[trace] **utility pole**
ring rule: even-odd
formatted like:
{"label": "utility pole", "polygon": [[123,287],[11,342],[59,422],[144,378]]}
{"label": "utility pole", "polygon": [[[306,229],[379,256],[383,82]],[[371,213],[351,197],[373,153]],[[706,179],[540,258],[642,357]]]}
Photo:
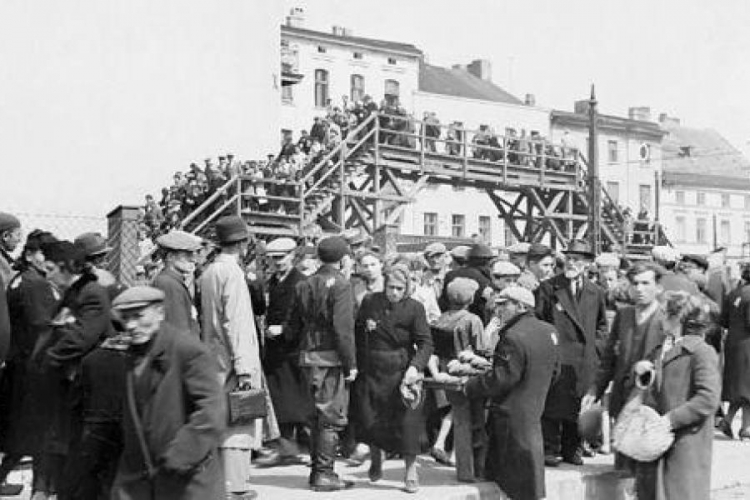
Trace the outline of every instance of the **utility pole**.
{"label": "utility pole", "polygon": [[599,174],[598,149],[598,118],[597,103],[594,86],[592,83],[589,104],[589,137],[588,146],[589,174],[589,206],[590,210],[589,217],[589,232],[592,251],[597,255],[601,252],[601,192]]}

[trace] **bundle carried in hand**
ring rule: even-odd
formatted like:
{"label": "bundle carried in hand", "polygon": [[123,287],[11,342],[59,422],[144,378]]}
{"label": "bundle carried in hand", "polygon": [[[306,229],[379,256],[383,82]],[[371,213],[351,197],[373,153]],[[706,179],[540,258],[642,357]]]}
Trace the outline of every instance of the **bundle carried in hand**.
{"label": "bundle carried in hand", "polygon": [[469,350],[461,351],[458,355],[458,359],[451,360],[446,366],[449,374],[457,376],[468,376],[481,374],[489,370],[492,366],[491,362]]}

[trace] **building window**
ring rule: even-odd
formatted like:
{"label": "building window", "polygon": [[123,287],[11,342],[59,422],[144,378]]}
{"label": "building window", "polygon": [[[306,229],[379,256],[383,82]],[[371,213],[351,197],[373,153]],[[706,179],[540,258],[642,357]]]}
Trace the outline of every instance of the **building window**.
{"label": "building window", "polygon": [[686,228],[686,220],[684,216],[678,216],[675,218],[676,234],[676,240],[680,242],[685,242],[687,237]]}
{"label": "building window", "polygon": [[504,246],[508,247],[513,245],[518,242],[517,241],[513,232],[509,225],[505,225],[504,228]]}
{"label": "building window", "polygon": [[675,198],[676,204],[683,205],[685,204],[685,192],[683,191],[676,191],[675,196]]}
{"label": "building window", "polygon": [[329,75],[328,71],[321,69],[317,69],[315,72],[315,107],[325,107],[329,99]]}
{"label": "building window", "polygon": [[364,97],[365,93],[365,89],[364,76],[355,74],[351,76],[351,101],[354,102],[361,101]]}
{"label": "building window", "polygon": [[322,46],[318,46],[317,48],[317,52],[320,53],[326,53],[327,51],[326,47]]}
{"label": "building window", "polygon": [[619,182],[613,181],[608,181],[606,184],[607,191],[611,198],[614,203],[619,203]]}
{"label": "building window", "polygon": [[438,217],[437,213],[424,213],[424,236],[437,236]]}
{"label": "building window", "polygon": [[731,245],[731,226],[729,220],[722,220],[720,223],[720,245]]}
{"label": "building window", "polygon": [[491,244],[491,217],[487,216],[479,216],[478,221],[478,227],[479,235],[483,241],[487,244]]}
{"label": "building window", "polygon": [[395,65],[397,64],[397,62],[396,58],[392,57],[389,57],[388,60],[388,64]]}
{"label": "building window", "polygon": [[456,238],[463,238],[465,234],[465,216],[462,214],[452,214],[452,236]]}
{"label": "building window", "polygon": [[616,163],[619,161],[618,156],[618,142],[615,140],[608,140],[608,163]]}
{"label": "building window", "polygon": [[363,59],[363,53],[359,52],[354,52],[353,54],[353,58],[355,59],[359,59],[359,60]]}
{"label": "building window", "polygon": [[696,204],[700,206],[705,206],[706,203],[705,198],[705,192],[700,192],[699,190],[696,195]]}
{"label": "building window", "polygon": [[721,196],[721,207],[724,208],[730,208],[730,195],[726,193],[722,193]]}
{"label": "building window", "polygon": [[292,103],[294,99],[293,92],[293,85],[283,85],[281,89],[281,94],[282,102],[285,103]]}
{"label": "building window", "polygon": [[651,207],[651,185],[644,184],[639,186],[639,195],[640,209],[650,213]]}
{"label": "building window", "polygon": [[696,243],[707,243],[707,222],[705,218],[697,218],[696,221]]}
{"label": "building window", "polygon": [[385,80],[384,95],[386,102],[391,105],[397,105],[399,102],[400,89],[400,85],[398,81],[390,79]]}

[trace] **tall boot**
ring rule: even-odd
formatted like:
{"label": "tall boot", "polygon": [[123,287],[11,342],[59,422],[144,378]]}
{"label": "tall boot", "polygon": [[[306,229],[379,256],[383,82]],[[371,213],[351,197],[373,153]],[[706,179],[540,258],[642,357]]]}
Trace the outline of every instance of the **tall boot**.
{"label": "tall boot", "polygon": [[317,437],[315,445],[316,450],[313,456],[313,469],[311,487],[313,491],[336,491],[352,487],[355,484],[351,481],[342,480],[334,471],[334,465],[338,441],[338,429],[328,426],[320,426],[317,430]]}

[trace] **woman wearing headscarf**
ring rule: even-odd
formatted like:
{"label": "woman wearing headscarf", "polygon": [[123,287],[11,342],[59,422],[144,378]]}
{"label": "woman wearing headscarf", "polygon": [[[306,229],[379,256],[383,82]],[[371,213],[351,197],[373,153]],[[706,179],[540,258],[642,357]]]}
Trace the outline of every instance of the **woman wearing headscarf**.
{"label": "woman wearing headscarf", "polygon": [[355,329],[359,373],[353,392],[357,438],[370,446],[371,460],[369,475],[371,481],[378,481],[382,476],[383,451],[400,453],[405,462],[404,491],[415,494],[418,490],[418,478],[416,466],[416,455],[426,450],[427,443],[421,406],[421,378],[433,349],[431,335],[423,305],[409,297],[411,284],[409,269],[402,264],[395,264],[385,272],[385,290],[365,296],[358,313]]}
{"label": "woman wearing headscarf", "polygon": [[45,258],[45,246],[56,239],[50,233],[36,230],[30,234],[16,266],[17,273],[8,285],[8,303],[12,334],[9,357],[4,373],[2,395],[2,450],[5,454],[0,469],[0,482],[4,483],[9,473],[20,461],[23,456],[31,456],[33,460],[33,475],[32,492],[33,498],[45,498],[56,493],[59,466],[47,452],[45,440],[54,414],[48,399],[55,397],[54,388],[48,383],[44,363],[44,350],[51,334],[50,322],[55,312],[60,296],[46,277]]}
{"label": "woman wearing headscarf", "polygon": [[704,334],[716,323],[715,309],[699,297],[680,291],[665,293],[665,320],[662,327],[666,334],[662,343],[647,356],[655,368],[654,382],[644,397],[644,403],[657,411],[667,423],[674,435],[674,443],[658,460],[651,462],[638,462],[636,469],[637,498],[661,500],[703,500],[710,497],[710,490],[713,432],[713,416],[719,405],[721,383],[716,352],[703,340]]}

